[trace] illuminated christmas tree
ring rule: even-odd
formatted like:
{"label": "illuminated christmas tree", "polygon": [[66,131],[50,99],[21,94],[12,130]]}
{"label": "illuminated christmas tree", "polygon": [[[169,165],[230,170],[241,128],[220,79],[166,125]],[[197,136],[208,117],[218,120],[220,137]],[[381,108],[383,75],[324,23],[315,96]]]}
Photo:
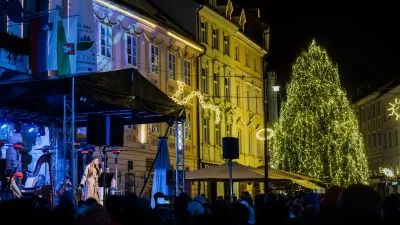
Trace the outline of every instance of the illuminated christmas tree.
{"label": "illuminated christmas tree", "polygon": [[315,39],[313,40],[307,51],[303,51],[293,65],[291,80],[287,87],[287,100],[283,103],[279,120],[275,127],[276,133],[275,142],[271,155],[271,164],[278,168],[311,176],[332,184],[347,186],[354,183],[366,182],[368,178],[368,166],[364,142],[358,128],[358,123],[357,119],[344,90],[340,86],[338,67],[329,58],[326,50],[316,45]]}

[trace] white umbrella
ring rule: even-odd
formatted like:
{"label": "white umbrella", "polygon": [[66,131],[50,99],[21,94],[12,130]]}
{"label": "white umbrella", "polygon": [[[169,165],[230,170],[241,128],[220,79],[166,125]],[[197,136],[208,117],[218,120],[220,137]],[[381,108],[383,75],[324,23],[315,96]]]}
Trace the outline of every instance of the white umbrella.
{"label": "white umbrella", "polygon": [[169,186],[165,184],[167,184],[167,171],[171,168],[170,163],[170,161],[168,149],[168,142],[166,137],[159,137],[158,144],[158,155],[156,159],[154,170],[154,174],[152,186],[151,203],[151,207],[154,208],[155,206],[155,202],[153,197],[156,193],[160,192],[168,196],[169,194]]}

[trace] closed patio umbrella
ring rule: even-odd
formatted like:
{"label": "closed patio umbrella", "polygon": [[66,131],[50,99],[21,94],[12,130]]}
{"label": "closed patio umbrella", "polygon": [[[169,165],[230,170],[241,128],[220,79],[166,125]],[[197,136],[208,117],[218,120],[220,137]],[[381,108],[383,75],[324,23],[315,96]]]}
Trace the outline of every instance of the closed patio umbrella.
{"label": "closed patio umbrella", "polygon": [[158,143],[158,147],[157,151],[159,151],[155,164],[154,171],[154,173],[151,196],[151,207],[153,208],[155,207],[156,203],[153,197],[156,193],[160,192],[167,196],[169,196],[169,188],[170,188],[167,184],[167,171],[171,168],[168,148],[167,139],[166,137],[159,137]]}

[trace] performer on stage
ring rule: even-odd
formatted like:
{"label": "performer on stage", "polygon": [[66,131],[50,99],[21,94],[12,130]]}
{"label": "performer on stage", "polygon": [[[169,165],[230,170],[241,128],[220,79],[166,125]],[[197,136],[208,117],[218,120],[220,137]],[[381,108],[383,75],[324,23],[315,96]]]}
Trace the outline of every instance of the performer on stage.
{"label": "performer on stage", "polygon": [[20,188],[21,183],[23,178],[23,174],[21,172],[17,172],[12,176],[10,185],[10,189],[12,192],[14,196],[14,199],[21,198],[22,196]]}
{"label": "performer on stage", "polygon": [[83,188],[85,184],[85,200],[91,198],[92,198],[96,199],[98,203],[100,203],[100,199],[98,187],[98,182],[99,176],[102,172],[101,168],[99,167],[99,163],[98,159],[93,159],[91,163],[86,166],[82,179],[80,183],[80,187]]}

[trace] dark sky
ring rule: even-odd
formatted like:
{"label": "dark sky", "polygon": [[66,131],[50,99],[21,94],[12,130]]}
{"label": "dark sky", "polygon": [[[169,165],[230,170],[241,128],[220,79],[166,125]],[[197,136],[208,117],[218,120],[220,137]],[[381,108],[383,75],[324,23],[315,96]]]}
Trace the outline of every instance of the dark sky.
{"label": "dark sky", "polygon": [[344,2],[327,0],[318,2],[302,1],[274,0],[242,0],[246,6],[260,6],[263,20],[271,25],[271,53],[269,59],[271,69],[277,71],[282,85],[289,81],[291,70],[291,66],[299,52],[308,46],[314,36],[318,43],[326,48],[332,60],[338,64],[341,82],[351,96],[356,93],[356,88],[360,85],[369,83],[375,86],[380,86],[395,77],[400,75],[398,68],[400,60],[400,36],[398,31],[400,27],[400,14],[394,11],[399,8],[393,4],[382,1],[374,1],[369,4],[367,0],[359,3],[351,0]]}

